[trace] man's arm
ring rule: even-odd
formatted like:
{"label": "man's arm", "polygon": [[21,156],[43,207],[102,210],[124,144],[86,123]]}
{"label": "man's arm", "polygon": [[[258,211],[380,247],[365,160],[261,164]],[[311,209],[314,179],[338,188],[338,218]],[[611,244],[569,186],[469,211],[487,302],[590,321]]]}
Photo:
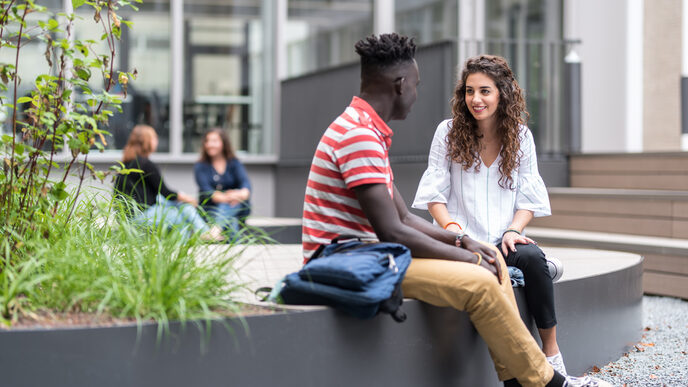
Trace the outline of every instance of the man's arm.
{"label": "man's arm", "polygon": [[[413,228],[439,241],[453,245],[455,245],[457,233],[443,229],[410,212],[406,206],[404,199],[398,189],[394,185],[394,202],[402,222],[408,226]],[[495,258],[495,251],[483,244],[473,240],[466,234],[461,241],[461,247],[471,252],[477,252],[483,255],[483,257],[493,259]]]}
{"label": "man's arm", "polygon": [[[453,260],[472,263],[477,263],[477,256],[468,250],[457,248],[452,243],[456,236],[442,229],[431,230],[432,225],[408,212],[403,204],[403,218],[399,212],[399,208],[390,196],[386,184],[366,184],[353,188],[363,211],[380,240],[388,242],[402,243],[411,250],[413,257],[420,258],[429,258]],[[497,276],[499,281],[501,277],[501,269],[496,259],[485,256],[481,265]],[[425,231],[442,238],[442,240],[436,239],[425,233]],[[420,228],[411,227],[401,220],[404,219],[411,224]],[[395,199],[400,196],[395,187]],[[493,265],[488,261],[494,261]]]}

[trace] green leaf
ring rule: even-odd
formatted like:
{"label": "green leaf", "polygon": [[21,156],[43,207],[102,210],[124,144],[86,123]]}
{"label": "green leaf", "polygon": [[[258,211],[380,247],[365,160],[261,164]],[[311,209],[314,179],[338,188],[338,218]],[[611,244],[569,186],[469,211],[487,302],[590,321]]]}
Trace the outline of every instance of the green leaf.
{"label": "green leaf", "polygon": [[79,78],[84,80],[87,81],[90,79],[91,75],[91,71],[86,68],[75,68],[77,75]]}
{"label": "green leaf", "polygon": [[78,139],[74,138],[70,138],[68,142],[68,145],[70,149],[77,149],[80,147],[81,143]]}
{"label": "green leaf", "polygon": [[18,104],[29,102],[33,100],[33,98],[31,97],[25,96],[17,99],[17,103],[20,103]]}
{"label": "green leaf", "polygon": [[62,182],[58,182],[60,183],[57,183],[50,189],[49,194],[53,200],[57,201],[61,201],[65,199],[69,196],[67,192],[65,190],[66,184]]}
{"label": "green leaf", "polygon": [[54,19],[50,19],[48,23],[48,25],[49,29],[53,30],[58,28],[59,26],[59,25],[58,21]]}
{"label": "green leaf", "polygon": [[18,155],[23,155],[25,148],[24,144],[22,143],[19,143],[15,144],[15,150]]}
{"label": "green leaf", "polygon": [[72,0],[72,5],[73,9],[76,9],[80,7],[86,3],[86,0]]}
{"label": "green leaf", "polygon": [[143,171],[139,169],[135,169],[133,168],[131,169],[120,169],[118,172],[119,174],[124,175],[128,175],[132,173],[143,173]]}

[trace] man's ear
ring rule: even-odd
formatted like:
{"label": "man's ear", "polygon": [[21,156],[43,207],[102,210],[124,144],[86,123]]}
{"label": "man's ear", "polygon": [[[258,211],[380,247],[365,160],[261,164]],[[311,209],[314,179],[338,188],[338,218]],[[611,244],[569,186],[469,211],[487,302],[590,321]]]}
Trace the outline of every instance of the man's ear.
{"label": "man's ear", "polygon": [[395,79],[395,92],[400,95],[403,94],[403,85],[405,81],[405,77],[399,77]]}

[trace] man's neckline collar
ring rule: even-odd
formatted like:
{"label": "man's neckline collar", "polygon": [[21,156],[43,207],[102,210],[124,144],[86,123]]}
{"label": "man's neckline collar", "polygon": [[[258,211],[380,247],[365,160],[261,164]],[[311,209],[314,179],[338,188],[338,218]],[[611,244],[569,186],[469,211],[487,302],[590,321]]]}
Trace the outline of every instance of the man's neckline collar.
{"label": "man's neckline collar", "polygon": [[391,137],[394,134],[392,130],[368,102],[361,98],[356,96],[354,96],[350,105],[351,107],[365,111],[370,117],[373,122],[373,125],[385,136]]}

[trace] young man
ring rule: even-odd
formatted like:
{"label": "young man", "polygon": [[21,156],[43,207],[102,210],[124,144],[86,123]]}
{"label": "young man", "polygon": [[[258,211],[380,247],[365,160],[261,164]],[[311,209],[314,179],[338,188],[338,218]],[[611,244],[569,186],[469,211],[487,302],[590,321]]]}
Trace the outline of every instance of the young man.
{"label": "young man", "polygon": [[303,257],[308,260],[319,244],[326,244],[339,235],[351,234],[370,239],[401,243],[409,247],[414,257],[402,284],[404,295],[438,306],[450,306],[468,313],[474,325],[489,347],[499,377],[506,385],[549,386],[577,385],[584,386],[609,385],[590,378],[566,378],[554,371],[520,318],[503,259],[497,250],[473,240],[466,235],[459,235],[442,229],[410,213],[395,186],[388,155],[393,133],[386,122],[405,119],[416,99],[416,88],[420,81],[418,67],[414,58],[416,47],[412,40],[394,33],[368,37],[354,45],[361,58],[361,97],[354,97],[350,105],[328,128],[321,139],[312,162],[305,195],[303,219]]}

